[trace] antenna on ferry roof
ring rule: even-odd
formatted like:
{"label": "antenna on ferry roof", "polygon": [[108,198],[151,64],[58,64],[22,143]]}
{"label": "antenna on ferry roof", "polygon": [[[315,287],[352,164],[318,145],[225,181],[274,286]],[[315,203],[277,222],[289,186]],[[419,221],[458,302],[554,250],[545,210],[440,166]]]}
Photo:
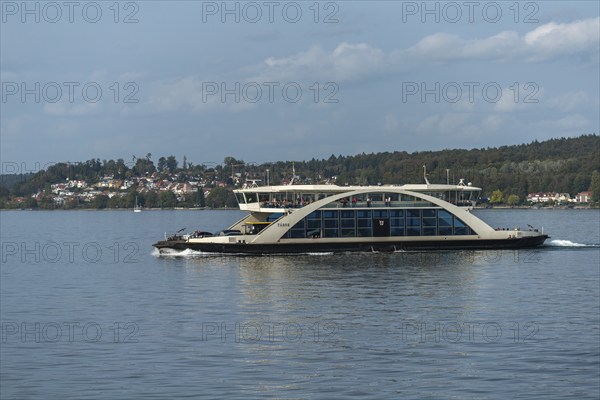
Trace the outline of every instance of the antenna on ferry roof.
{"label": "antenna on ferry roof", "polygon": [[295,162],[292,162],[292,178],[290,182],[290,185],[293,185],[296,175],[295,170]]}
{"label": "antenna on ferry roof", "polygon": [[430,184],[427,178],[426,165],[423,165],[423,171],[424,179],[427,185],[429,185]]}

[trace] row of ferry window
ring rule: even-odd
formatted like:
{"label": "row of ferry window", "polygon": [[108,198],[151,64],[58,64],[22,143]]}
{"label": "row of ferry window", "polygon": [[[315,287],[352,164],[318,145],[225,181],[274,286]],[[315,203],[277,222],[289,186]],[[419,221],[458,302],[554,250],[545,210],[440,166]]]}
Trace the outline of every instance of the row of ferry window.
{"label": "row of ferry window", "polygon": [[[308,204],[321,199],[334,195],[336,193],[307,193],[299,194],[280,192],[282,193],[236,193],[236,198],[240,204],[261,202],[263,204],[279,204],[283,206],[287,204]],[[375,202],[385,202],[388,200],[391,202],[416,202],[421,200],[409,195],[394,193],[387,193],[378,192],[374,193],[367,193],[340,199],[339,203],[346,203],[349,205],[354,202],[355,197],[357,202],[364,203],[368,201]]]}
{"label": "row of ferry window", "polygon": [[462,221],[444,209],[379,209],[377,210],[320,210],[313,212],[293,226],[284,237],[291,238],[321,237],[361,237],[384,236],[435,236],[470,235],[474,232]]}

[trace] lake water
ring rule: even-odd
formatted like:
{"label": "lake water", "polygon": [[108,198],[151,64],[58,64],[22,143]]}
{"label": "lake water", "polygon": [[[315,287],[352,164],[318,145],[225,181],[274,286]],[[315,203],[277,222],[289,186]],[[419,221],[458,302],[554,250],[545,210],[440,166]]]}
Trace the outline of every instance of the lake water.
{"label": "lake water", "polygon": [[546,246],[534,250],[419,253],[309,255],[268,257],[198,256],[157,257],[150,245],[165,234],[182,228],[218,231],[244,215],[237,211],[4,211],[0,212],[2,259],[0,279],[0,395],[1,399],[180,398],[290,398],[346,398],[599,399],[600,391],[600,210],[475,210],[491,226],[540,225],[552,237]]}

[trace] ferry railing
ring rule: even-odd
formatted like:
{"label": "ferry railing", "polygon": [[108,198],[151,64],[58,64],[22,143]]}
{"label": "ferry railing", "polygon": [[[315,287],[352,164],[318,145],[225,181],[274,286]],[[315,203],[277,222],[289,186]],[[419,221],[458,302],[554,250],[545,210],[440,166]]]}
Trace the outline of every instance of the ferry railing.
{"label": "ferry railing", "polygon": [[[410,207],[430,207],[434,205],[429,202],[423,201],[392,201],[388,202],[382,201],[375,201],[369,202],[365,201],[349,202],[344,203],[337,201],[335,202],[326,204],[321,208],[378,208],[403,207],[401,208]],[[281,204],[263,203],[260,207],[264,209],[279,210],[293,210],[302,208],[311,203],[299,204]]]}

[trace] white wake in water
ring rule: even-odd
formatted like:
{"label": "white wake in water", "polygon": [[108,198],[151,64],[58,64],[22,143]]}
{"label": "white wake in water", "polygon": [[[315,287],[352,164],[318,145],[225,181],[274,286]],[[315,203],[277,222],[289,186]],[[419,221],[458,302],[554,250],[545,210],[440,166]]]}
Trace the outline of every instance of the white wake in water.
{"label": "white wake in water", "polygon": [[599,245],[594,245],[578,243],[567,240],[565,240],[556,239],[550,241],[545,244],[546,246],[561,247],[599,247]]}
{"label": "white wake in water", "polygon": [[152,252],[152,256],[159,257],[163,256],[166,257],[191,257],[204,256],[209,255],[216,254],[218,253],[210,253],[192,250],[192,249],[179,250],[171,249],[166,248],[161,251],[155,248]]}

